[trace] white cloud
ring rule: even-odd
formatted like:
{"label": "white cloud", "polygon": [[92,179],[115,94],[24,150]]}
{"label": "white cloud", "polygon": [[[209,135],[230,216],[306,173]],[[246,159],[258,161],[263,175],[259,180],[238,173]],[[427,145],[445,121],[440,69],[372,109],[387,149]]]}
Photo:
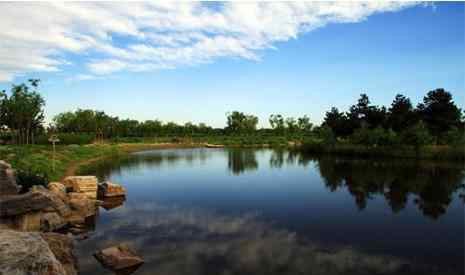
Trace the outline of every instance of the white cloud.
{"label": "white cloud", "polygon": [[57,71],[66,63],[65,56],[71,53],[81,57],[90,73],[99,74],[108,74],[122,70],[137,71],[145,71],[182,66],[188,66],[211,62],[220,57],[232,57],[259,60],[263,49],[272,48],[276,42],[297,38],[301,34],[331,23],[359,22],[376,13],[397,11],[415,4],[402,2],[246,2],[239,3],[205,4],[197,2],[188,2],[174,3],[162,1],[146,3],[136,2],[127,3],[121,2],[113,3],[103,2],[1,3],[2,16],[0,18],[0,81],[11,81],[16,75],[37,71]]}

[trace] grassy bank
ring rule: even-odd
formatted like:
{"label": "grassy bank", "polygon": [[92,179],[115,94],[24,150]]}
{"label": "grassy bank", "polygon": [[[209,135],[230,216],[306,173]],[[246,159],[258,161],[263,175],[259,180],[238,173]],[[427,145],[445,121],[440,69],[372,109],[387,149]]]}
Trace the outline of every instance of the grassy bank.
{"label": "grassy bank", "polygon": [[301,147],[300,150],[307,153],[318,154],[331,154],[347,156],[362,157],[372,157],[395,158],[425,159],[438,160],[465,160],[465,146],[461,145],[454,146],[442,145],[430,145],[418,147],[402,145],[394,146],[369,146],[350,144],[336,144],[330,145],[319,142],[312,141],[310,142],[304,142]]}

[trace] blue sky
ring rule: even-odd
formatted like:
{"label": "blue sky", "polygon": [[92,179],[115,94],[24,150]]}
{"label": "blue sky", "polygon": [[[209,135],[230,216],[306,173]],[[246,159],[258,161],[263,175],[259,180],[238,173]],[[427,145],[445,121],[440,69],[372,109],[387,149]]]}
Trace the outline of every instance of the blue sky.
{"label": "blue sky", "polygon": [[[407,95],[416,105],[427,91],[440,87],[450,91],[461,108],[465,108],[465,43],[464,39],[465,11],[463,3],[438,3],[432,5],[401,6],[340,7],[320,7],[317,16],[313,7],[290,7],[287,13],[280,15],[282,7],[264,7],[272,12],[259,14],[260,21],[242,23],[240,19],[255,15],[246,8],[229,7],[223,11],[223,4],[215,4],[202,8],[212,13],[208,23],[202,23],[205,10],[198,11],[199,6],[179,14],[184,7],[175,7],[167,28],[167,22],[138,21],[132,27],[126,15],[99,33],[89,32],[89,24],[97,24],[92,17],[85,20],[75,11],[82,7],[40,7],[39,12],[63,14],[70,11],[82,21],[77,27],[65,19],[50,23],[58,32],[40,34],[51,39],[34,44],[24,39],[28,34],[14,38],[4,30],[0,30],[0,38],[6,37],[12,46],[20,45],[24,52],[16,52],[0,45],[0,58],[5,53],[23,63],[25,53],[32,60],[28,66],[16,67],[0,62],[0,89],[7,89],[10,85],[32,77],[43,79],[41,90],[47,102],[46,110],[47,120],[59,112],[84,108],[98,109],[122,118],[153,119],[183,123],[189,121],[202,122],[219,127],[225,126],[225,112],[237,110],[258,115],[261,126],[268,126],[268,115],[275,113],[291,116],[309,115],[315,123],[321,122],[325,112],[333,106],[345,110],[356,101],[360,93],[366,92],[374,104],[389,105],[397,92]],[[181,33],[192,38],[172,42]],[[8,6],[12,14],[21,7]],[[228,19],[210,23],[222,15]],[[121,14],[118,9],[112,7],[112,13]],[[209,38],[194,38],[199,33]],[[197,41],[205,42],[199,50]],[[184,24],[197,28],[187,30]],[[97,12],[96,7],[84,7]],[[153,32],[158,35],[147,40]],[[217,38],[214,44],[208,39]],[[67,34],[74,40],[65,39]]]}

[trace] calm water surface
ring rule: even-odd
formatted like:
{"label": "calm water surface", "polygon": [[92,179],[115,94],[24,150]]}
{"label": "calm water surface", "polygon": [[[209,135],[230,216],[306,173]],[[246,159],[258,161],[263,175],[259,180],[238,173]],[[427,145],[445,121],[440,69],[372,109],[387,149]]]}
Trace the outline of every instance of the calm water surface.
{"label": "calm water surface", "polygon": [[108,274],[91,255],[98,249],[123,242],[132,244],[146,262],[135,274],[367,274],[464,274],[464,194],[465,173],[463,163],[424,162],[399,160],[362,160],[343,158],[307,156],[287,151],[240,149],[172,149],[136,153],[124,158],[104,161],[86,169],[85,173],[93,173],[104,179],[123,184],[127,190],[127,198],[123,205],[108,210],[102,209],[91,226],[95,227],[88,239],[79,242],[78,249],[79,264],[82,274]]}

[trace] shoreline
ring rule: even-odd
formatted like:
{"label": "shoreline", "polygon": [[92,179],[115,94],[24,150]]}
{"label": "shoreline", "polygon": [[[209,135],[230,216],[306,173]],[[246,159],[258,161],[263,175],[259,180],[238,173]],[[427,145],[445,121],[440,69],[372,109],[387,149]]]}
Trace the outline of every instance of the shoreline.
{"label": "shoreline", "polygon": [[[148,151],[152,150],[176,148],[208,148],[203,144],[198,144],[194,143],[190,144],[186,143],[165,143],[139,144],[123,143],[119,143],[121,144],[116,144],[117,148],[116,154],[128,154],[136,152]],[[60,181],[69,176],[75,176],[77,172],[82,166],[89,165],[93,163],[104,159],[112,156],[115,154],[107,154],[104,155],[87,159],[75,161],[69,164],[65,169],[65,171],[60,179]]]}

